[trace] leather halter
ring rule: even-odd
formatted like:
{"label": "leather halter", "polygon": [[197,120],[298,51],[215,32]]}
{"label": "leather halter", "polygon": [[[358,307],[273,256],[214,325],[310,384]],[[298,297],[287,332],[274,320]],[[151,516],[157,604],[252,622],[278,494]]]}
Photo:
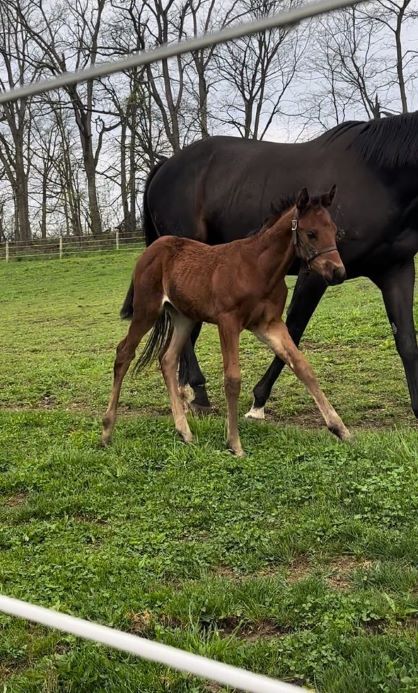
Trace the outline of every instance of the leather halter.
{"label": "leather halter", "polygon": [[[292,242],[295,247],[296,253],[299,258],[304,261],[309,269],[311,269],[311,262],[319,256],[326,254],[330,252],[337,251],[336,245],[327,247],[325,249],[317,251],[313,250],[309,252],[309,248],[304,247],[300,241],[300,237],[298,233],[299,219],[297,214],[292,220],[291,226],[292,234]],[[306,249],[308,251],[305,256]],[[302,255],[302,250],[305,251]]]}

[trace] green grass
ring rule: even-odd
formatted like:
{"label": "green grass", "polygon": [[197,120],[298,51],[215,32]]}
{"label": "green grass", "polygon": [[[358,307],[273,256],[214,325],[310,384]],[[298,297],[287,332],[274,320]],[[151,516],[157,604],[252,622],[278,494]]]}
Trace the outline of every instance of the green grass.
{"label": "green grass", "polygon": [[[196,443],[186,447],[176,438],[161,377],[156,366],[136,380],[127,376],[113,445],[106,450],[99,449],[100,418],[109,395],[114,348],[127,327],[117,317],[128,283],[135,254],[121,254],[1,265],[0,454],[0,592],[97,621],[266,674],[331,692],[416,691],[418,687],[418,478],[417,429],[410,413],[406,384],[378,291],[366,281],[350,282],[327,293],[307,331],[304,348],[328,396],[355,435],[352,445],[341,444],[324,430],[314,405],[292,374],[284,372],[275,389],[266,424],[241,422],[241,437],[248,456],[239,461],[224,450],[222,372],[216,329],[205,327],[198,351],[219,416],[190,420]],[[222,688],[35,625],[0,615],[0,679],[4,691],[142,691],[218,691]],[[251,389],[271,357],[250,335],[243,335],[241,353],[243,376],[242,413],[251,405]]]}

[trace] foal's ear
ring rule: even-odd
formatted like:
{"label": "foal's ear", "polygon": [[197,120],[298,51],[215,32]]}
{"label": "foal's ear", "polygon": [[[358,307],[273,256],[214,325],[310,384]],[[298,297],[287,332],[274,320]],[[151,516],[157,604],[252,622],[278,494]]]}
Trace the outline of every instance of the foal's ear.
{"label": "foal's ear", "polygon": [[331,188],[328,193],[321,195],[321,205],[324,207],[328,207],[331,205],[336,193],[337,187],[335,183]]}
{"label": "foal's ear", "polygon": [[309,203],[309,195],[308,191],[306,187],[303,187],[298,194],[296,202],[296,206],[299,212],[301,213],[305,210]]}

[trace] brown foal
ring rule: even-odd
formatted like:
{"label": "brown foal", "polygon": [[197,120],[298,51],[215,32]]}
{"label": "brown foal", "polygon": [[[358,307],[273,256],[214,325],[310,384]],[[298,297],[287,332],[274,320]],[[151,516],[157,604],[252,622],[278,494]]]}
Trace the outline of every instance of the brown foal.
{"label": "brown foal", "polygon": [[108,443],[114,426],[121,385],[140,341],[149,330],[155,327],[137,366],[142,367],[157,354],[170,398],[175,427],[186,443],[193,439],[186,417],[184,404],[178,388],[177,372],[180,354],[196,322],[206,322],[218,325],[224,368],[224,383],[228,409],[227,426],[227,445],[237,455],[243,455],[238,429],[238,399],[240,391],[239,336],[244,329],[250,330],[293,370],[312,395],[330,431],[343,440],[351,435],[323,393],[309,364],[292,340],[282,319],[287,293],[285,275],[296,256],[331,283],[339,283],[345,279],[345,270],[336,247],[336,227],[327,209],[336,193],[334,185],[328,193],[310,199],[306,188],[300,192],[296,204],[279,217],[268,223],[255,235],[220,246],[211,246],[189,239],[170,236],[161,237],[145,250],[136,265],[131,286],[124,304],[124,317],[131,317],[131,322],[127,335],[118,345],[114,367],[114,383],[108,407],[103,420],[102,443]]}

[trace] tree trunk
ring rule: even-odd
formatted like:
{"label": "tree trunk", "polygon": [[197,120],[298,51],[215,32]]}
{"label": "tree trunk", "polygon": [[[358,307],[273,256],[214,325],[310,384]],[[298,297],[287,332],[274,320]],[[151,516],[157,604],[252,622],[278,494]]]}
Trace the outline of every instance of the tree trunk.
{"label": "tree trunk", "polygon": [[128,189],[127,183],[126,160],[126,148],[127,124],[125,115],[122,115],[121,120],[120,156],[120,183],[123,218],[124,227],[127,228],[128,224],[129,214]]}
{"label": "tree trunk", "polygon": [[42,191],[41,214],[41,235],[42,239],[46,239],[47,235],[47,228],[46,224],[47,218],[47,172],[45,164],[42,177]]}
{"label": "tree trunk", "polygon": [[84,160],[84,164],[86,175],[88,191],[89,209],[90,220],[89,220],[92,236],[102,235],[102,221],[98,202],[96,184],[96,169],[94,157],[91,145],[91,138],[89,138],[88,145],[85,149]]}
{"label": "tree trunk", "polygon": [[18,221],[17,226],[17,236],[16,240],[23,241],[31,241],[31,232],[29,216],[28,193],[28,187],[27,174],[25,169],[23,153],[21,147],[17,145],[16,150],[16,160],[15,164],[16,180],[16,209]]}
{"label": "tree trunk", "polygon": [[129,154],[129,193],[130,203],[129,223],[127,226],[128,233],[134,235],[136,230],[136,166],[135,145],[137,118],[137,104],[136,102],[131,105],[131,132]]}

